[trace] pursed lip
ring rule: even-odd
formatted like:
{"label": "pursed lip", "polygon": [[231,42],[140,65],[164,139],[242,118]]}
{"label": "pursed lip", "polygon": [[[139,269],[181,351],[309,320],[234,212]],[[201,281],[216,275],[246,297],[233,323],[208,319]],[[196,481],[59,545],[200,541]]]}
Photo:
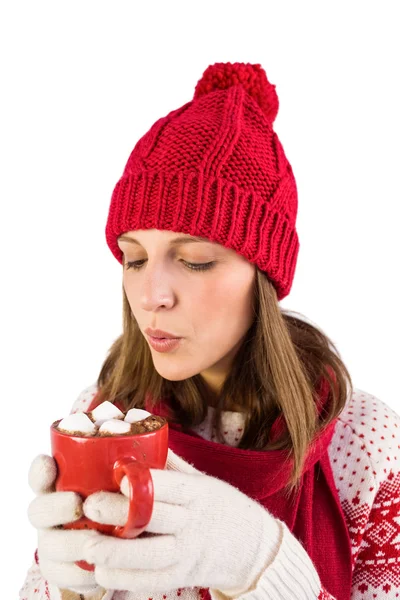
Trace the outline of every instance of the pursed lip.
{"label": "pursed lip", "polygon": [[180,339],[179,338],[181,337],[174,334],[158,329],[153,329],[149,327],[143,331],[152,337],[157,338]]}

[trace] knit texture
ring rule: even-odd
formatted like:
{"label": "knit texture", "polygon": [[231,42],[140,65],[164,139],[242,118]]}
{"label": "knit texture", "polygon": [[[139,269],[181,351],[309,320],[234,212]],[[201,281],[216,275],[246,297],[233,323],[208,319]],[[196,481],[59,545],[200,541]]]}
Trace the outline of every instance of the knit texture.
{"label": "knit texture", "polygon": [[[335,481],[347,523],[352,545],[352,600],[395,600],[400,596],[400,417],[387,405],[373,395],[357,388],[339,417],[335,432],[328,449]],[[328,600],[334,598],[318,585],[319,579],[312,562],[297,540],[287,531],[283,538],[275,561],[268,567],[258,583],[256,591],[241,597],[241,600],[292,600],[305,598],[312,600]],[[20,600],[61,600],[59,591],[42,579],[37,564],[34,560],[19,594]],[[207,590],[196,588],[186,588],[159,595],[137,595],[123,591],[108,591],[105,600],[204,600]],[[242,434],[243,417],[241,413],[225,412],[223,416],[225,444],[238,445]],[[72,407],[72,412],[85,411],[97,392],[98,387],[94,384],[84,389]],[[195,429],[205,438],[211,440],[216,439],[211,425],[213,410],[210,406],[207,419]],[[224,600],[224,596],[211,589],[212,600]]]}
{"label": "knit texture", "polygon": [[147,133],[137,142],[113,191],[105,230],[107,243],[114,256],[122,265],[122,254],[117,244],[117,237],[126,231],[154,228],[201,236],[235,250],[266,273],[277,290],[278,300],[283,299],[291,289],[299,248],[299,243],[295,225],[298,205],[296,184],[292,169],[272,125],[278,110],[278,97],[262,66],[242,63],[217,63],[208,67],[196,86],[193,100],[156,121]]}
{"label": "knit texture", "polygon": [[[339,600],[348,600],[351,587],[351,542],[333,477],[327,449],[334,433],[336,425],[335,419],[308,447],[298,493],[287,498],[285,491],[293,466],[293,460],[285,450],[250,450],[233,448],[204,439],[195,432],[183,432],[178,424],[171,424],[169,431],[169,446],[173,452],[202,472],[229,483],[260,504],[272,515],[286,524],[291,532],[303,545],[319,574],[322,583],[327,590]],[[329,385],[326,378],[322,378],[315,395],[320,414],[329,410]],[[268,438],[272,442],[280,438],[287,428],[281,415],[273,424]],[[169,415],[168,402],[162,401],[151,409],[152,402],[150,398],[145,404],[146,409],[162,416]],[[330,565],[326,560],[326,555],[330,556]]]}

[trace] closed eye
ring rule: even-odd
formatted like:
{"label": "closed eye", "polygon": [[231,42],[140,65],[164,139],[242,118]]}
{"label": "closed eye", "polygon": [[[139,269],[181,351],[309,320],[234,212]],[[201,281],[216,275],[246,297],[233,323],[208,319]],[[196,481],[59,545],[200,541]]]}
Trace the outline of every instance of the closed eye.
{"label": "closed eye", "polygon": [[[186,261],[182,261],[186,268],[193,271],[203,271],[211,269],[214,265],[216,261],[212,261],[207,263],[190,263]],[[142,265],[145,261],[144,259],[139,261],[127,261],[125,264],[125,270],[132,269],[136,271],[141,269]]]}

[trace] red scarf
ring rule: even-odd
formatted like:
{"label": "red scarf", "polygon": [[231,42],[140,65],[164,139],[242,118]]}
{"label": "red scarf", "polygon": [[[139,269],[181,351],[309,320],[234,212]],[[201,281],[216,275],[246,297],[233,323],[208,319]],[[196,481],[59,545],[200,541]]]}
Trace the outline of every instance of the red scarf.
{"label": "red scarf", "polygon": [[[284,462],[288,452],[279,450],[267,451],[245,450],[206,440],[194,432],[184,433],[179,426],[170,426],[169,435],[169,448],[200,471],[228,482],[262,505],[274,516],[285,522],[290,530],[303,545],[310,557],[319,575],[322,585],[337,600],[349,600],[351,591],[352,567],[351,543],[344,515],[333,476],[327,449],[333,435],[336,423],[336,419],[314,442],[309,448],[298,494],[288,502],[283,493],[293,466],[292,459]],[[281,415],[275,422],[271,430],[270,441],[276,439],[285,427],[284,420]],[[152,414],[168,416],[168,403],[162,402],[151,410]],[[319,412],[323,409],[328,389],[327,383],[323,384],[318,391],[320,402]],[[94,398],[90,410],[94,408]],[[207,592],[206,597],[211,598]]]}

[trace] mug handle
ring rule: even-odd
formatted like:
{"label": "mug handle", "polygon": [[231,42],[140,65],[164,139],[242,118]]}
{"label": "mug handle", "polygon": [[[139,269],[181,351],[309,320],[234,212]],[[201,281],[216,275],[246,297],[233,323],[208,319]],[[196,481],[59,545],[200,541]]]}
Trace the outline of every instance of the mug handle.
{"label": "mug handle", "polygon": [[135,538],[143,532],[150,521],[153,512],[154,496],[154,491],[153,482],[149,468],[147,465],[139,461],[134,457],[125,457],[117,460],[114,464],[114,477],[117,484],[119,486],[124,475],[126,475],[129,485],[130,497],[128,518],[127,523],[123,526],[116,526],[112,535],[123,538]]}
{"label": "mug handle", "polygon": [[[140,535],[144,530],[151,518],[153,510],[154,494],[153,482],[149,468],[145,464],[138,461],[133,457],[125,457],[120,459],[116,460],[113,467],[114,471],[114,478],[118,486],[119,486],[124,475],[126,475],[129,483],[130,491],[130,498],[128,518],[125,526],[116,526],[113,531],[112,535],[123,538],[134,538]],[[83,560],[74,563],[82,569],[93,572],[96,569],[94,565]]]}

